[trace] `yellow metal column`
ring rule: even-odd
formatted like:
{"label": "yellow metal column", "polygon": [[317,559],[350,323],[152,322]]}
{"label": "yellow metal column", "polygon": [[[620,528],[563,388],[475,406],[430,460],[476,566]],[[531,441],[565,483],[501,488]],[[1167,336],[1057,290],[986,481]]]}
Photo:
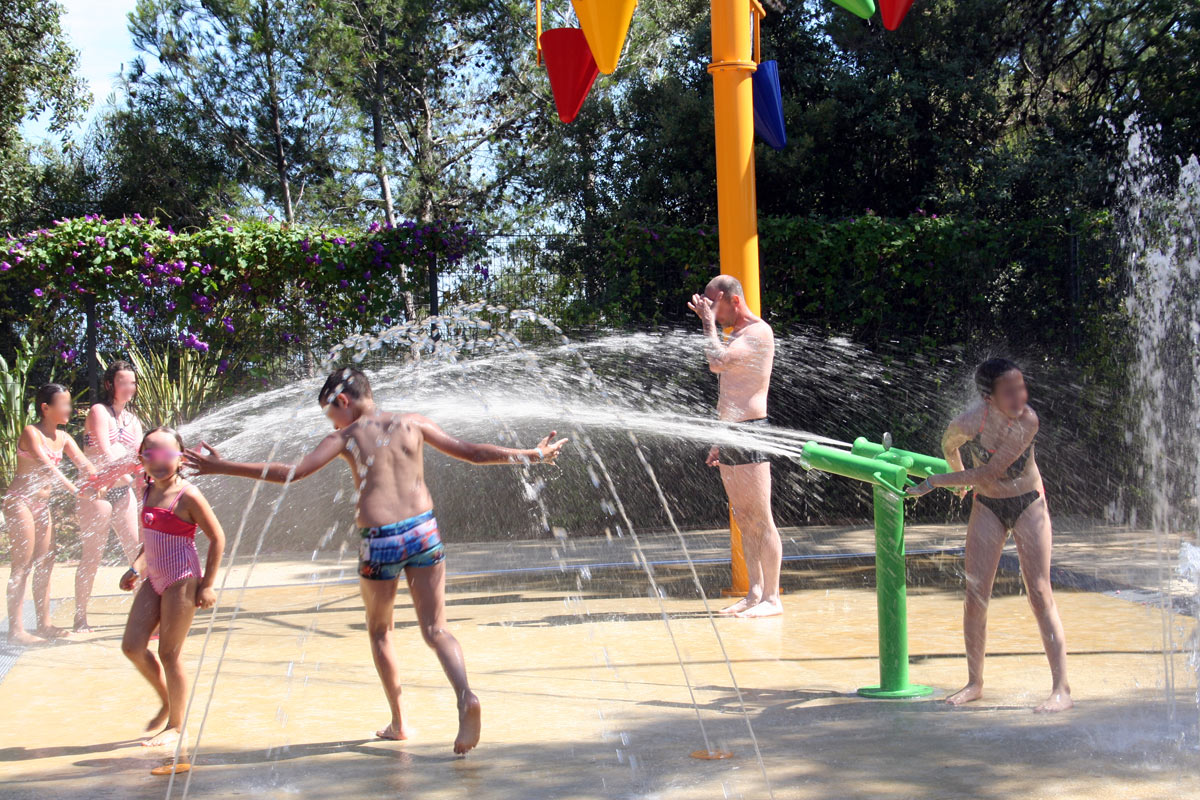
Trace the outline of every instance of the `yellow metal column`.
{"label": "yellow metal column", "polygon": [[[721,272],[735,277],[742,283],[749,308],[756,314],[761,314],[754,153],[754,131],[752,75],[756,68],[753,53],[752,8],[761,17],[763,8],[754,0],[711,0],[712,63],[707,67],[714,79],[714,100],[720,258]],[[740,595],[750,590],[740,533],[731,510],[730,517],[733,584],[728,593]]]}

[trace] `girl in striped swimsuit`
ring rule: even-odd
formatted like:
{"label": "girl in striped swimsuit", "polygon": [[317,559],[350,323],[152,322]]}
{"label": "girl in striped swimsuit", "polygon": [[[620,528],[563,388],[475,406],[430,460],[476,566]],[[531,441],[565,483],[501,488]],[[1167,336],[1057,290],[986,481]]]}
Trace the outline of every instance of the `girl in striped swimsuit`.
{"label": "girl in striped swimsuit", "polygon": [[[144,577],[136,593],[125,628],[122,650],[161,697],[162,706],[147,727],[148,732],[166,726],[143,744],[175,746],[181,733],[187,698],[187,683],[180,652],[197,608],[212,608],[216,599],[213,586],[226,540],[221,526],[204,495],[180,476],[184,446],[178,432],[164,426],[147,433],[138,451],[149,482],[142,499],[141,520],[144,540],[142,550],[121,580],[121,589],[129,591]],[[203,568],[195,542],[197,527],[207,535],[209,544]],[[157,660],[148,647],[150,636],[157,625],[160,631]],[[187,763],[186,748],[182,748],[176,771],[183,771]],[[164,765],[169,774],[171,763]]]}
{"label": "girl in striped swimsuit", "polygon": [[[74,626],[76,631],[88,631],[87,609],[98,568],[108,541],[110,528],[115,530],[127,562],[131,562],[137,553],[140,538],[138,524],[137,499],[132,492],[133,476],[122,474],[96,498],[82,501],[79,506],[82,554],[75,578],[75,609]],[[134,467],[137,463],[136,450],[142,439],[142,424],[128,407],[136,395],[137,377],[133,366],[125,361],[113,361],[103,375],[101,402],[91,406],[85,424],[85,453],[105,471],[122,466]]]}
{"label": "girl in striped swimsuit", "polygon": [[[4,496],[3,505],[11,556],[10,576],[7,587],[8,641],[13,644],[31,645],[60,635],[65,632],[49,623],[49,583],[55,555],[54,532],[50,500],[53,489],[64,489],[75,496],[82,496],[92,491],[86,486],[80,488],[65,476],[60,468],[64,455],[75,463],[81,473],[95,474],[95,470],[71,436],[58,428],[68,423],[73,411],[70,394],[64,386],[52,382],[40,388],[34,401],[39,422],[25,427],[18,441],[16,472]],[[23,608],[26,584],[31,572],[37,625],[36,635],[25,630]]]}

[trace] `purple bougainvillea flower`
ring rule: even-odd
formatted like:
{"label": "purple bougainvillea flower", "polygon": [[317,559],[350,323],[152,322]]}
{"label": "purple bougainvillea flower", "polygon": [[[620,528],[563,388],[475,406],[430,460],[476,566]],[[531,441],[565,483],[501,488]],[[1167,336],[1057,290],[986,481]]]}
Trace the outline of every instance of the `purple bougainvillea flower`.
{"label": "purple bougainvillea flower", "polygon": [[72,251],[71,253],[71,257],[74,258],[78,258],[82,253],[79,251]]}
{"label": "purple bougainvillea flower", "polygon": [[205,276],[210,275],[214,268],[210,265],[206,265],[200,268],[200,273]]}
{"label": "purple bougainvillea flower", "polygon": [[226,214],[221,216],[222,220],[227,222],[231,221],[231,217]]}
{"label": "purple bougainvillea flower", "polygon": [[218,361],[217,368],[217,374],[223,374],[227,371],[229,367],[229,363],[227,358],[222,358]]}
{"label": "purple bougainvillea flower", "polygon": [[368,270],[369,271],[365,271],[363,276],[364,280],[369,281],[370,281],[372,276],[372,272]]}
{"label": "purple bougainvillea flower", "polygon": [[310,240],[306,238],[306,239],[302,240],[301,245],[300,244],[302,252],[307,252],[311,249],[311,245]]}
{"label": "purple bougainvillea flower", "polygon": [[221,320],[225,329],[229,332],[235,332],[235,328],[232,321],[232,317],[226,316]]}
{"label": "purple bougainvillea flower", "polygon": [[40,298],[44,296],[44,291],[40,288],[36,288],[32,291],[35,296]]}
{"label": "purple bougainvillea flower", "polygon": [[5,272],[11,270],[12,266],[9,262],[5,261],[0,262],[0,272]]}
{"label": "purple bougainvillea flower", "polygon": [[349,282],[345,279],[341,279],[339,282],[339,287],[344,289],[349,287]]}
{"label": "purple bougainvillea flower", "polygon": [[174,301],[168,301],[165,303],[165,307],[168,312],[172,312],[176,309],[177,305]]}
{"label": "purple bougainvillea flower", "polygon": [[104,267],[104,273],[109,276],[113,275],[114,270],[112,266],[110,265]]}
{"label": "purple bougainvillea flower", "polygon": [[106,238],[102,236],[96,236],[95,239],[96,244],[104,248],[107,244]]}

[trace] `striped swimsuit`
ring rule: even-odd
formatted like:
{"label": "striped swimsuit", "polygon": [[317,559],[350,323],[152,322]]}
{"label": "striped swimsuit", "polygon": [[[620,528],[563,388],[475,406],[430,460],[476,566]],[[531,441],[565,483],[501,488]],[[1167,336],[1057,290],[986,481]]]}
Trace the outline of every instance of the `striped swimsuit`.
{"label": "striped swimsuit", "polygon": [[[104,408],[108,410],[112,417],[112,422],[108,427],[108,441],[109,445],[121,444],[130,452],[136,451],[138,443],[131,431],[132,424],[126,425],[122,421],[129,412],[123,410],[122,415],[118,416],[111,406],[105,405]],[[111,488],[107,491],[105,499],[115,506],[124,498],[130,489],[129,485],[123,484]],[[91,434],[85,431],[85,446],[92,447],[97,446],[97,442]]]}
{"label": "striped swimsuit", "polygon": [[187,483],[177,495],[168,508],[146,507],[149,486],[143,496],[141,518],[148,577],[155,592],[161,596],[172,584],[190,577],[202,578],[202,571],[195,543],[196,524],[183,521],[173,512],[180,499],[190,489]]}

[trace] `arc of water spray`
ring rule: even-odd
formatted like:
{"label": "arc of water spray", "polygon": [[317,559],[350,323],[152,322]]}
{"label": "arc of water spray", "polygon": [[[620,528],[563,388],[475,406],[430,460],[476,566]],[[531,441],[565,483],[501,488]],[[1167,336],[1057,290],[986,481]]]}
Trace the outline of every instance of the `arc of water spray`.
{"label": "arc of water spray", "polygon": [[[629,437],[640,462],[650,478],[659,499],[668,516],[669,522],[678,539],[706,613],[730,675],[731,682],[754,749],[758,765],[770,797],[775,798],[757,739],[726,649],[682,532],[678,526],[655,472],[646,458],[639,442],[631,431]],[[666,620],[666,612],[635,532],[622,505],[617,505],[630,528],[639,556],[653,584]],[[586,360],[581,354],[576,353],[588,378],[609,404],[615,405]],[[707,752],[713,752],[706,733],[693,694],[693,703],[705,742]],[[616,499],[615,488],[607,471],[601,466]],[[690,680],[687,687],[691,693]],[[688,676],[684,668],[685,681]],[[682,656],[679,662],[683,668]],[[671,630],[669,621],[666,626]],[[675,640],[672,632],[673,645]]]}
{"label": "arc of water spray", "polygon": [[[234,629],[234,625],[241,610],[244,598],[268,532],[291,488],[293,473],[289,473],[277,499],[258,534],[258,539],[237,596],[217,661],[204,706],[204,713],[200,720],[200,726],[196,733],[196,743],[190,758],[192,762],[200,751],[200,744],[217,689],[217,684]],[[196,667],[196,675],[184,714],[184,720],[179,739],[175,747],[174,764],[179,764],[180,750],[187,738],[187,723],[199,683],[200,672],[212,633],[214,622],[237,558],[237,551],[252,508],[263,485],[263,481],[255,481],[250,493],[250,497],[242,511],[242,517],[230,551],[229,561],[222,579],[204,637],[204,642],[200,650],[200,659]],[[272,462],[288,426],[280,426],[267,457],[267,463]],[[186,800],[192,784],[192,773],[189,769],[183,784],[183,800]],[[166,799],[170,799],[175,782],[175,773],[173,769],[167,784]],[[293,411],[292,418],[296,419],[298,408]]]}
{"label": "arc of water spray", "polygon": [[[653,469],[646,458],[639,442],[633,433],[629,432],[629,438],[640,461],[655,488],[657,495],[680,542],[681,547],[729,672],[732,685],[755,752],[757,762],[770,797],[775,798],[757,739],[728,655],[688,548]],[[585,443],[604,476],[615,504],[631,534],[638,560],[642,564],[658,603],[690,695],[707,752],[713,752],[696,700],[693,688],[669,619],[663,598],[643,550],[638,535],[620,499],[610,474],[588,438]],[[582,354],[572,346],[559,327],[550,320],[534,312],[525,312],[530,320],[558,334],[564,341],[564,349],[576,357],[582,366],[584,374],[592,385],[613,409],[619,409]]]}

